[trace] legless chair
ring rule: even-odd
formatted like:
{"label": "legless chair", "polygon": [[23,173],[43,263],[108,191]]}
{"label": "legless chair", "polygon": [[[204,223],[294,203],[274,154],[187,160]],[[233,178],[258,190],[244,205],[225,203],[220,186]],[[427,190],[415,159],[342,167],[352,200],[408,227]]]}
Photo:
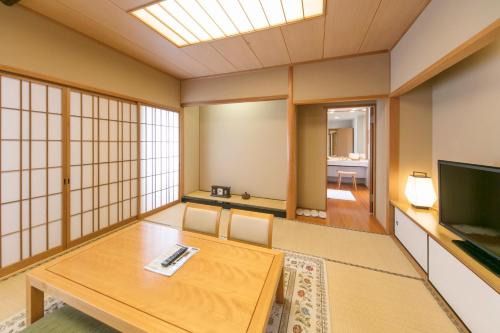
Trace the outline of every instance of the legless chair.
{"label": "legless chair", "polygon": [[230,218],[228,230],[228,239],[231,240],[239,241],[269,248],[272,248],[272,228],[274,216],[271,214],[267,214],[241,210],[231,209],[230,214]]}
{"label": "legless chair", "polygon": [[222,209],[221,207],[192,203],[187,203],[184,212],[182,228],[183,230],[196,232],[201,233],[212,236],[217,237],[219,236],[219,231],[220,217]]}

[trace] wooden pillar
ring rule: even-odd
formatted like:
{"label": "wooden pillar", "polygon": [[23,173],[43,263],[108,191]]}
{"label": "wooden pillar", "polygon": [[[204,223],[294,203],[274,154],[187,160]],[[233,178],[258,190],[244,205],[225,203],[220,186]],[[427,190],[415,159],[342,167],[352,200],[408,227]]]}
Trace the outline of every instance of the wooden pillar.
{"label": "wooden pillar", "polygon": [[179,170],[179,202],[181,202],[184,195],[184,176],[185,168],[184,166],[185,162],[184,157],[185,159],[185,150],[184,146],[185,142],[184,137],[184,108],[179,108],[178,113],[179,111],[179,147],[180,151]]}
{"label": "wooden pillar", "polygon": [[288,168],[287,191],[286,216],[290,219],[294,219],[297,206],[297,122],[296,109],[293,100],[293,68],[291,65],[288,69],[288,88],[287,111],[287,158]]}
{"label": "wooden pillar", "polygon": [[[398,97],[396,98],[389,98],[388,118],[389,124],[389,129],[388,166],[388,195],[387,197],[388,201],[393,200],[397,201],[399,194],[399,142],[400,138],[399,134],[400,116],[400,101]],[[394,234],[394,212],[391,205],[387,201],[386,227],[387,225],[386,232],[389,234]]]}

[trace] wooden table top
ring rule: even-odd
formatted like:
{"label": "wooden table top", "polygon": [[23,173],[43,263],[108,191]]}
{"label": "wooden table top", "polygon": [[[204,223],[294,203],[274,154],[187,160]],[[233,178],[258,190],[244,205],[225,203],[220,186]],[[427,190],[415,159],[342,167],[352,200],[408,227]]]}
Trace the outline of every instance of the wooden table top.
{"label": "wooden table top", "polygon": [[[169,332],[261,332],[265,329],[283,267],[283,253],[277,251],[189,232],[175,230],[162,225],[140,222],[67,254],[33,270],[27,275],[31,285],[60,299],[72,306],[122,331]],[[183,265],[171,278],[145,270],[143,267],[176,243],[197,247],[201,250]]]}

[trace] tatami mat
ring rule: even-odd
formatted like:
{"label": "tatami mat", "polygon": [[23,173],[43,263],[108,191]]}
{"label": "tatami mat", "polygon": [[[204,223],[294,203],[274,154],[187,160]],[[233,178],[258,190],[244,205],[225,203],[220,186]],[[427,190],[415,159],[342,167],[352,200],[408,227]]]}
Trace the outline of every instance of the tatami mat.
{"label": "tatami mat", "polygon": [[327,267],[329,286],[332,332],[369,332],[373,333],[380,332],[438,332],[443,333],[459,331],[452,321],[441,308],[421,280],[406,278],[370,270],[336,263],[328,262]]}
{"label": "tatami mat", "polygon": [[[382,270],[398,274],[419,277],[416,271],[397,246],[390,236],[315,225],[278,218],[274,218],[273,247],[309,254],[341,262]],[[181,228],[184,204],[179,204],[159,213],[145,219],[177,228]],[[220,232],[221,236],[226,236],[229,214],[229,210],[223,210],[221,217]]]}
{"label": "tatami mat", "polygon": [[397,246],[392,238],[386,235],[355,231],[345,229],[309,224],[282,219],[275,219],[273,239],[273,247],[287,249],[312,255],[318,256],[337,261],[377,269],[394,273],[416,277],[420,277],[415,269]]}
{"label": "tatami mat", "polygon": [[9,317],[17,313],[25,308],[26,302],[26,288],[25,275],[26,274],[22,273],[0,281],[0,319],[4,319]]}

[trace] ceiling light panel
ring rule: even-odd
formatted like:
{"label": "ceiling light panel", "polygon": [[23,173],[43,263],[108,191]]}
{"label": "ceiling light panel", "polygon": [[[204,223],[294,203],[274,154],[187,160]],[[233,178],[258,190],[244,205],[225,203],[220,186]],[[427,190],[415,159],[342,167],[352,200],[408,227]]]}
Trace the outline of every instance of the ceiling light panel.
{"label": "ceiling light panel", "polygon": [[[239,32],[242,33],[250,32],[254,30],[252,25],[249,20],[247,15],[241,6],[238,0],[218,0],[225,12],[236,26]],[[200,0],[201,3],[204,0]]]}
{"label": "ceiling light panel", "polygon": [[[247,15],[254,29],[261,29],[268,28],[269,24],[267,19],[260,1],[258,0],[244,0],[239,2]],[[266,0],[263,1],[266,2]]]}
{"label": "ceiling light panel", "polygon": [[262,0],[260,1],[270,25],[272,26],[281,25],[286,23],[286,21],[283,8],[280,0]]}
{"label": "ceiling light panel", "polygon": [[176,1],[165,1],[160,4],[168,13],[174,17],[180,22],[193,34],[201,41],[207,41],[212,39],[208,32],[204,30],[202,26],[195,21]]}
{"label": "ceiling light panel", "polygon": [[199,42],[199,39],[197,38],[178,21],[174,17],[167,13],[167,11],[159,4],[155,4],[145,9],[162,23],[178,34],[181,38],[185,40],[187,43],[192,44]]}
{"label": "ceiling light panel", "polygon": [[[178,0],[177,3],[182,6],[185,11],[190,14],[197,23],[206,31],[211,35],[212,39],[216,39],[225,37],[224,33],[220,29],[210,16],[207,13],[199,4],[196,0]],[[173,1],[171,0],[167,0],[164,2]]]}
{"label": "ceiling light panel", "polygon": [[225,36],[237,35],[239,32],[229,17],[221,6],[217,0],[200,0],[198,2],[206,12],[217,25],[223,32]]}
{"label": "ceiling light panel", "polygon": [[323,12],[323,8],[324,4],[323,0],[303,0],[303,5],[304,17],[307,18],[317,16],[322,14]]}
{"label": "ceiling light panel", "polygon": [[131,11],[131,14],[179,47],[195,44],[202,42],[243,34],[299,21],[324,14],[324,0],[162,0]]}
{"label": "ceiling light panel", "polygon": [[[286,0],[282,0],[282,4],[283,6],[286,19],[287,22],[291,22],[300,20],[304,18],[303,11],[302,0]],[[305,2],[311,1],[309,0],[303,0]]]}

